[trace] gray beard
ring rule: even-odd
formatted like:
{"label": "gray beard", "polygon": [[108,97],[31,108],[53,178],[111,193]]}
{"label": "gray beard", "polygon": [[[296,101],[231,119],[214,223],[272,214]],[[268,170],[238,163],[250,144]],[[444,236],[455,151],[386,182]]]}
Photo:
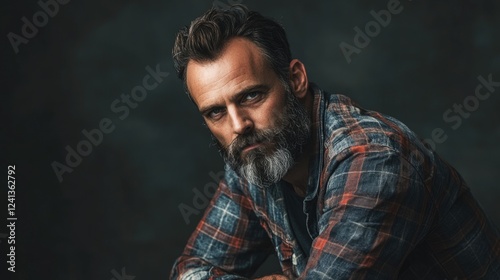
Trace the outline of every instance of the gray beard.
{"label": "gray beard", "polygon": [[248,163],[239,166],[237,173],[249,182],[256,185],[266,187],[281,180],[293,165],[295,161],[290,151],[285,148],[278,148],[270,155],[264,155],[260,157],[249,155]]}
{"label": "gray beard", "polygon": [[[278,118],[276,127],[260,131],[255,130],[243,135],[238,136],[226,149],[222,144],[213,137],[225,162],[241,177],[250,183],[263,187],[267,187],[281,180],[295,163],[295,161],[302,152],[305,145],[309,141],[311,122],[306,110],[291,92],[286,92],[286,102],[284,110]],[[245,147],[255,143],[273,143],[274,147],[268,148],[260,146],[248,151],[244,158],[240,153]]]}

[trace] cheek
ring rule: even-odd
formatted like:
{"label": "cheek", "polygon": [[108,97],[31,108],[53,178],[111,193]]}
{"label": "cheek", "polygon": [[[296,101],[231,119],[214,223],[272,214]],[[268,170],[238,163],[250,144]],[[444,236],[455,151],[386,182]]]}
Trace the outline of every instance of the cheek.
{"label": "cheek", "polygon": [[230,143],[231,139],[228,139],[228,135],[224,133],[224,129],[217,128],[208,126],[209,129],[212,134],[223,146],[227,146]]}
{"label": "cheek", "polygon": [[275,127],[279,122],[279,121],[283,116],[285,108],[285,103],[280,100],[275,100],[269,104],[265,109],[264,107],[262,111],[259,115],[259,120],[263,127],[268,128]]}

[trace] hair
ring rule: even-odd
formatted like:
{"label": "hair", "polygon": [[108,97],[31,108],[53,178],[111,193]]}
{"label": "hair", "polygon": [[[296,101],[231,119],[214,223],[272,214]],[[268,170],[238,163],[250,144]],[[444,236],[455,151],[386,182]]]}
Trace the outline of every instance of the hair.
{"label": "hair", "polygon": [[291,60],[291,53],[286,34],[282,26],[274,20],[264,17],[260,13],[250,10],[242,4],[231,5],[228,9],[218,9],[214,7],[210,9],[201,16],[191,22],[190,26],[185,26],[178,32],[172,52],[174,62],[174,66],[178,76],[184,83],[186,91],[189,95],[186,84],[186,67],[189,61],[193,60],[198,62],[213,61],[219,57],[225,45],[231,38],[240,37],[245,38],[256,44],[264,56],[266,62],[273,69],[284,86],[288,89],[289,81],[289,64]]}

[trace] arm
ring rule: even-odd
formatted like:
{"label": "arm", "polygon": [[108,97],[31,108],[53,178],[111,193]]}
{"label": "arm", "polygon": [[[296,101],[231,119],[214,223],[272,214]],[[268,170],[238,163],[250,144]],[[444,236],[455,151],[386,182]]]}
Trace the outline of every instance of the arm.
{"label": "arm", "polygon": [[319,235],[313,242],[311,254],[305,271],[301,276],[307,279],[390,279],[397,278],[400,269],[406,257],[423,237],[431,222],[434,205],[418,171],[399,153],[385,146],[372,145],[348,147],[332,160],[329,167],[332,172],[328,180],[324,198],[323,214],[319,218]]}
{"label": "arm", "polygon": [[217,191],[206,210],[204,216],[191,236],[181,256],[177,259],[170,276],[173,279],[243,279],[250,276],[273,250],[269,238],[252,209],[249,198],[237,187],[231,187],[222,180]]}

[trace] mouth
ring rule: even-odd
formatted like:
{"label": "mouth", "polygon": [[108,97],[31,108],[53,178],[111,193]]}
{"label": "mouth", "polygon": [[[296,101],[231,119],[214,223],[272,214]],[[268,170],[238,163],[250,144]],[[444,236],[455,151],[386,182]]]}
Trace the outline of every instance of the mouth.
{"label": "mouth", "polygon": [[244,153],[249,152],[249,151],[254,149],[262,145],[262,143],[253,143],[255,144],[251,144],[245,147],[242,151],[242,153]]}

